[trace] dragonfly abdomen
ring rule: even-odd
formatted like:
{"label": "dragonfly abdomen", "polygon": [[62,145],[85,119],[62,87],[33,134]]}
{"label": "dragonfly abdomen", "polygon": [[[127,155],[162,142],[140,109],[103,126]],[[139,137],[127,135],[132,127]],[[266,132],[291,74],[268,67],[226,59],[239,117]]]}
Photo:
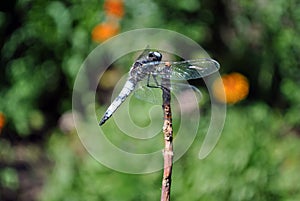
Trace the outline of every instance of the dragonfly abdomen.
{"label": "dragonfly abdomen", "polygon": [[101,120],[99,124],[100,126],[104,124],[112,115],[117,109],[125,100],[134,89],[135,88],[135,84],[130,80],[127,80],[127,81],[119,94],[114,100],[108,108]]}

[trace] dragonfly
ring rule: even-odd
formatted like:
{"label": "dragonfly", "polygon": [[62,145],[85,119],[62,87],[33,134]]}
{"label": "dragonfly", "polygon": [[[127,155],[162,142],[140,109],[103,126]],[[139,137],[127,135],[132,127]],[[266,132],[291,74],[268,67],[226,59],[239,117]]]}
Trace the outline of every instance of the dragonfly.
{"label": "dragonfly", "polygon": [[[99,124],[100,126],[104,124],[113,114],[132,92],[137,89],[137,86],[141,83],[146,81],[146,87],[153,88],[159,88],[164,87],[158,83],[158,79],[183,80],[198,79],[209,75],[219,70],[220,66],[218,62],[210,58],[204,58],[192,60],[178,61],[162,61],[162,54],[157,51],[150,51],[149,49],[145,49],[142,53],[134,62],[131,67],[128,78],[118,96],[114,100],[108,108],[102,118]],[[150,80],[151,76],[153,78],[155,85],[150,85]]]}

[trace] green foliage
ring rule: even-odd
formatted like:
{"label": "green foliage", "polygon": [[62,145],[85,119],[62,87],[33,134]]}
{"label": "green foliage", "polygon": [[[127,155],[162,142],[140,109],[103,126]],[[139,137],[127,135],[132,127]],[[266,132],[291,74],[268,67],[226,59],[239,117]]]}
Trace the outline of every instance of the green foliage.
{"label": "green foliage", "polygon": [[[71,108],[70,99],[68,105],[60,105],[68,99],[64,94],[72,89],[74,80],[78,70],[85,57],[91,50],[94,45],[90,40],[90,32],[94,25],[99,21],[97,10],[94,6],[96,2],[92,1],[87,2],[79,1],[66,2],[58,1],[18,1],[14,9],[7,12],[1,12],[2,18],[7,19],[2,23],[1,30],[1,34],[5,36],[5,40],[1,40],[3,46],[1,49],[1,66],[6,67],[1,69],[0,104],[0,109],[7,117],[13,129],[20,135],[30,135],[32,131],[41,129],[45,126],[45,122],[40,123],[36,128],[35,118],[34,114],[40,113],[41,118],[51,122],[55,116],[55,112],[61,112]],[[49,104],[49,95],[58,97]],[[45,117],[45,113],[50,109],[52,113]],[[14,14],[19,17],[13,18]],[[10,30],[12,25],[14,30]]]}
{"label": "green foliage", "polygon": [[233,26],[225,28],[222,34],[225,38],[224,41],[230,50],[229,54],[235,55],[234,63],[231,63],[235,70],[241,71],[247,75],[251,82],[256,98],[262,98],[272,105],[282,104],[282,100],[286,100],[282,95],[287,93],[279,89],[283,86],[282,80],[288,80],[299,85],[299,81],[300,39],[298,35],[300,28],[299,17],[300,7],[297,1],[284,1],[280,0],[269,2],[239,0],[225,5],[230,17],[227,22]]}
{"label": "green foliage", "polygon": [[[254,100],[260,99],[273,106],[278,106],[282,109],[287,106],[293,111],[299,108],[299,98],[290,93],[293,87],[299,85],[299,70],[300,40],[298,36],[300,29],[299,19],[300,7],[295,0],[287,1],[277,0],[270,3],[255,1],[240,0],[223,3],[217,2],[188,0],[183,2],[159,1],[152,2],[140,1],[137,5],[136,1],[125,1],[125,15],[121,21],[121,27],[122,31],[146,27],[161,27],[174,30],[184,34],[200,43],[220,61],[224,73],[235,71],[241,72],[247,76],[251,84],[250,98]],[[16,131],[18,135],[29,135],[34,131],[44,128],[46,123],[55,122],[58,114],[71,108],[70,95],[75,77],[80,66],[86,56],[96,44],[91,42],[90,35],[94,26],[104,20],[104,13],[101,7],[104,2],[95,0],[87,2],[78,0],[60,1],[30,1],[19,0],[14,5],[3,10],[0,15],[1,34],[3,37],[1,41],[1,67],[0,110],[5,114],[9,121],[11,130]],[[39,113],[41,117],[39,126],[32,125],[32,116]]]}
{"label": "green foliage", "polygon": [[[227,116],[227,122],[222,136],[216,148],[204,161],[197,158],[202,141],[199,135],[187,153],[178,161],[174,165],[172,185],[172,200],[233,200],[237,201],[254,200],[297,200],[300,196],[300,192],[298,168],[300,166],[298,149],[300,143],[296,136],[291,133],[286,136],[278,135],[284,131],[284,121],[280,115],[274,112],[264,104],[260,103],[252,106],[241,108],[230,107]],[[162,172],[143,175],[130,175],[116,172],[103,166],[86,154],[75,135],[62,136],[57,133],[52,136],[48,146],[50,157],[56,162],[43,193],[44,200],[51,201],[56,201],[68,199],[79,200],[159,200]],[[201,124],[200,133],[207,125]],[[208,117],[204,117],[203,122],[208,121]],[[67,143],[69,149],[65,149]]]}
{"label": "green foliage", "polygon": [[19,181],[18,180],[17,171],[16,173],[15,169],[11,168],[6,168],[0,171],[0,181],[3,186],[7,188],[14,189],[14,190],[17,189]]}
{"label": "green foliage", "polygon": [[[55,167],[49,176],[50,176],[43,193],[43,200],[54,201],[69,199],[76,200],[116,200],[152,200],[159,196],[160,175],[158,174],[142,175],[140,176],[124,174],[113,171],[101,165],[94,159],[86,153],[76,135],[64,137],[56,133],[49,141],[49,154],[56,162]],[[65,150],[66,143],[72,149]],[[145,190],[147,189],[156,189],[155,191]],[[73,144],[69,142],[73,140]]]}
{"label": "green foliage", "polygon": [[[198,0],[176,1],[165,0],[141,1],[125,0],[125,16],[120,20],[121,32],[137,28],[154,27],[170,29],[186,35],[201,44],[221,65],[221,73],[240,72],[248,78],[250,83],[249,99],[239,105],[229,107],[224,132],[215,150],[207,159],[199,161],[197,157],[203,136],[198,137],[188,153],[174,165],[172,188],[172,200],[242,200],[300,200],[299,158],[300,96],[299,89],[300,81],[300,3],[296,0],[253,1],[245,0],[221,1]],[[49,201],[76,200],[117,200],[159,200],[162,172],[145,175],[129,175],[115,172],[99,164],[85,152],[75,134],[64,135],[56,131],[58,118],[71,108],[71,94],[75,77],[84,59],[97,44],[91,41],[91,32],[96,25],[104,21],[103,0],[63,0],[59,1],[29,0],[16,0],[6,4],[0,10],[0,44],[1,49],[0,72],[0,112],[4,114],[7,123],[4,128],[0,128],[1,137],[6,138],[15,143],[24,138],[36,140],[37,134],[41,137],[51,134],[49,142],[46,138],[47,149],[44,154],[48,156],[54,161],[54,165],[47,177],[40,199]],[[15,160],[13,147],[8,141],[0,139],[0,188],[19,192],[21,186],[16,169],[12,167],[2,167],[2,165]],[[145,120],[141,113],[131,113],[140,125],[147,125],[149,120]],[[201,130],[206,128],[209,117],[201,117]],[[106,129],[112,133],[119,134],[112,123]],[[145,106],[136,105],[136,110],[143,110]],[[105,108],[101,103],[99,111],[103,112]],[[149,148],[160,146],[159,142]],[[119,138],[110,135],[109,139]]]}

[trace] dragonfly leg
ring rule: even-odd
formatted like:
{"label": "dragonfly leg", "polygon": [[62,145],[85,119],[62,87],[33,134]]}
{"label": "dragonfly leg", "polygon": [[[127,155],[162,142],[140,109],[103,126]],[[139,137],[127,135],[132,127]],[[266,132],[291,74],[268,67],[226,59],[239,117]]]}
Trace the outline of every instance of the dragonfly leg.
{"label": "dragonfly leg", "polygon": [[[147,81],[147,87],[152,88],[161,88],[161,84],[160,86],[155,76],[152,74],[148,74]],[[150,76],[152,75],[154,81],[156,85],[150,85]]]}
{"label": "dragonfly leg", "polygon": [[161,87],[161,86],[158,82],[155,75],[152,74],[153,80],[154,78],[155,84],[158,86],[156,87]]}
{"label": "dragonfly leg", "polygon": [[152,74],[153,80],[154,80],[156,85],[155,88],[162,88],[160,89],[165,90],[168,88],[163,85],[159,84],[157,80],[155,75]]}

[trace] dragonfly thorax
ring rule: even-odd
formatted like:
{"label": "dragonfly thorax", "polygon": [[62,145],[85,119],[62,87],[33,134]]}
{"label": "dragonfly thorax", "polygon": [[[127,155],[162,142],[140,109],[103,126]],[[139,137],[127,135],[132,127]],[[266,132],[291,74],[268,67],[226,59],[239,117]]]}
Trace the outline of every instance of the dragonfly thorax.
{"label": "dragonfly thorax", "polygon": [[137,60],[133,65],[130,71],[130,79],[135,83],[141,80],[155,69],[155,63],[157,63],[157,64],[161,61],[162,57],[162,54],[156,51],[150,51],[146,56],[142,58]]}

